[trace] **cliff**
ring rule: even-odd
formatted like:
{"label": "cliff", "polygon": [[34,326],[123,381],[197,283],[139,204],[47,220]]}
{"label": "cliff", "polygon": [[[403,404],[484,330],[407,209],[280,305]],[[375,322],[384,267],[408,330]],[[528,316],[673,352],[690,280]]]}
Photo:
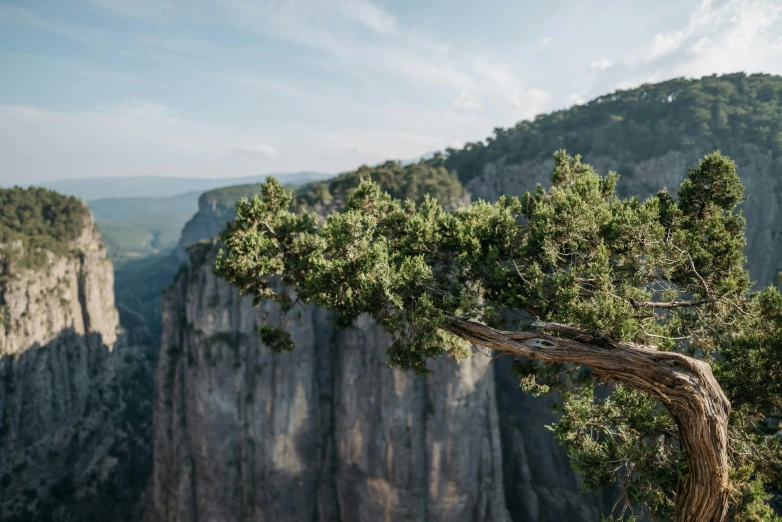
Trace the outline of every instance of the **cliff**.
{"label": "cliff", "polygon": [[80,221],[77,232],[55,251],[38,251],[45,259],[31,267],[20,261],[29,258],[27,237],[6,243],[0,250],[0,311],[0,448],[0,520],[126,520],[131,504],[136,500],[150,466],[149,438],[151,422],[151,364],[143,350],[130,345],[127,338],[118,331],[118,315],[114,302],[112,266],[89,211],[71,217]]}
{"label": "cliff", "polygon": [[[481,353],[459,363],[446,358],[432,364],[433,374],[425,378],[389,368],[385,362],[388,338],[366,317],[347,330],[334,329],[329,313],[308,305],[296,322],[289,324],[296,347],[292,353],[274,354],[259,342],[258,324],[280,319],[275,305],[267,302],[256,309],[232,287],[211,274],[214,252],[209,243],[191,247],[192,262],[163,296],[163,336],[156,381],[153,477],[148,490],[144,522],[206,520],[376,520],[521,521],[598,520],[613,499],[583,494],[565,454],[544,426],[554,418],[546,401],[525,397],[503,359],[492,365]],[[219,228],[208,218],[216,210],[210,205],[189,223],[192,239]],[[248,187],[239,197],[251,195],[257,187]]]}
{"label": "cliff", "polygon": [[238,185],[213,190],[203,193],[198,200],[198,211],[183,227],[181,236],[173,255],[179,263],[187,262],[188,258],[186,248],[204,239],[218,236],[227,222],[232,220],[235,216],[235,202],[242,197],[250,197],[260,191],[261,183]]}
{"label": "cliff", "polygon": [[297,349],[277,356],[261,344],[256,329],[263,320],[278,320],[279,312],[271,302],[254,309],[249,298],[240,298],[235,289],[211,275],[212,254],[182,273],[163,298],[164,332],[156,379],[154,471],[151,487],[152,503],[145,519],[174,522],[195,520],[382,521],[448,520],[453,521],[509,521],[504,501],[499,430],[492,368],[484,357],[473,357],[459,364],[448,359],[436,362],[432,377],[420,378],[392,369],[385,364],[386,335],[366,318],[347,330],[335,330],[327,313],[309,305],[289,326]]}

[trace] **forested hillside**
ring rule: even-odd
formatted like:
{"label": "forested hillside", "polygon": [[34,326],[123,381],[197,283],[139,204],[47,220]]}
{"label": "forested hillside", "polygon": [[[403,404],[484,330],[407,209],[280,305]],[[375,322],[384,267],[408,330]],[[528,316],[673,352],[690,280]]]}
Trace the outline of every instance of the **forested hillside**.
{"label": "forested hillside", "polygon": [[17,265],[13,268],[38,268],[47,261],[46,251],[62,256],[68,249],[70,244],[83,231],[89,211],[83,202],[73,197],[64,196],[53,191],[41,188],[25,189],[18,187],[7,189],[0,189],[0,265],[11,263]]}
{"label": "forested hillside", "polygon": [[720,150],[740,161],[743,144],[751,143],[765,150],[773,159],[775,173],[782,173],[782,78],[773,75],[736,73],[699,79],[676,79],[604,95],[586,104],[539,116],[531,121],[523,121],[508,129],[496,128],[493,135],[482,142],[468,143],[460,150],[450,149],[430,161],[456,171],[464,185],[481,173],[485,165],[500,160],[514,163],[551,158],[552,151],[564,149],[573,154],[615,157],[619,162],[621,173],[632,174],[634,164],[673,151]]}

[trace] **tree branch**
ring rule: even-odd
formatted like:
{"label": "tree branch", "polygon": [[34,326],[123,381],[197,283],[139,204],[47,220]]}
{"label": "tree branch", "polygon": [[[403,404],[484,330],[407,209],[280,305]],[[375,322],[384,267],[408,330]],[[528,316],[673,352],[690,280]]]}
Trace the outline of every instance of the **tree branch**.
{"label": "tree branch", "polygon": [[659,400],[671,413],[678,425],[682,444],[687,453],[690,474],[681,485],[677,495],[676,518],[677,522],[721,522],[726,515],[729,489],[727,447],[730,404],[713,375],[709,364],[676,352],[659,351],[655,347],[623,342],[601,343],[590,333],[565,325],[537,321],[533,326],[569,337],[560,337],[538,332],[513,332],[497,330],[482,324],[454,317],[445,327],[448,331],[470,342],[506,353],[548,363],[567,362],[586,364],[602,377],[650,394]]}
{"label": "tree branch", "polygon": [[658,302],[656,301],[648,301],[640,302],[630,299],[631,306],[634,308],[668,308],[691,307],[715,301],[714,299],[708,298],[693,300],[679,300]]}

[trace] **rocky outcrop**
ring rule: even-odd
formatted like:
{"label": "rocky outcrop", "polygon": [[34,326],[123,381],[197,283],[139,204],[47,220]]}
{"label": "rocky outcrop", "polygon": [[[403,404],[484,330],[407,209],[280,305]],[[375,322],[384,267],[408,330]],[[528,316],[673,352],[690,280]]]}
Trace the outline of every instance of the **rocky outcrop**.
{"label": "rocky outcrop", "polygon": [[44,345],[56,338],[61,332],[69,328],[78,335],[97,334],[106,345],[113,345],[117,338],[118,324],[118,313],[114,304],[114,281],[112,264],[106,257],[106,251],[94,223],[90,220],[70,248],[70,255],[57,257],[53,254],[49,255],[47,266],[41,270],[24,270],[20,273],[10,274],[0,290],[2,297],[5,317],[0,325],[0,355],[18,355],[35,345]]}
{"label": "rocky outcrop", "polygon": [[235,216],[235,202],[242,197],[249,197],[259,192],[260,184],[248,184],[212,190],[204,193],[198,198],[198,212],[187,222],[183,228],[181,236],[173,255],[180,263],[188,262],[187,247],[200,241],[218,236],[227,222],[232,220]]}
{"label": "rocky outcrop", "polygon": [[118,314],[114,305],[113,272],[97,230],[90,216],[81,234],[69,246],[67,255],[50,255],[46,267],[6,273],[0,288],[2,311],[0,326],[0,507],[1,520],[124,520],[149,471],[151,460],[148,439],[151,425],[151,363],[145,350],[130,345],[125,336],[118,332]]}
{"label": "rocky outcrop", "polygon": [[503,492],[499,424],[495,402],[494,373],[486,358],[477,355],[459,363],[446,359],[433,363],[433,376],[421,378],[387,367],[384,352],[390,341],[367,317],[345,331],[333,328],[328,312],[309,306],[288,327],[297,346],[293,352],[276,355],[261,345],[256,329],[263,320],[279,320],[278,308],[268,301],[256,309],[232,287],[211,275],[211,259],[188,269],[164,295],[164,332],[156,382],[155,419],[155,465],[146,520],[169,521],[365,521],[509,521]]}

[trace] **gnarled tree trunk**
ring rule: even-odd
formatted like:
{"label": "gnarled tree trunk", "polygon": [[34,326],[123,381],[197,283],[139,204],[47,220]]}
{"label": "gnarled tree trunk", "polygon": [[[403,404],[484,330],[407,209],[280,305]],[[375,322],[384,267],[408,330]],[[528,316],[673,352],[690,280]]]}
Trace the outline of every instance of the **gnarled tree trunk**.
{"label": "gnarled tree trunk", "polygon": [[597,375],[653,395],[668,408],[678,425],[682,443],[687,452],[690,475],[677,492],[676,522],[721,522],[726,518],[728,503],[728,472],[727,439],[730,404],[713,375],[709,364],[678,353],[660,351],[654,348],[630,343],[613,343],[609,346],[599,344],[585,332],[556,323],[535,323],[539,328],[564,334],[572,338],[559,337],[535,332],[513,332],[497,330],[475,322],[454,319],[447,327],[450,332],[466,340],[495,350],[544,362],[567,362],[587,364]]}

